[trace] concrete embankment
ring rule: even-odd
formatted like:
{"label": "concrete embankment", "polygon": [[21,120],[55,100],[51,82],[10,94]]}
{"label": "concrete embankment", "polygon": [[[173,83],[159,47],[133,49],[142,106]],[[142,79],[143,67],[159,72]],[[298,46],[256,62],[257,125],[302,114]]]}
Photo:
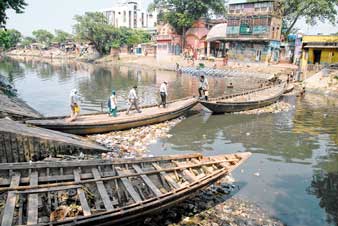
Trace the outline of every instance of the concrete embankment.
{"label": "concrete embankment", "polygon": [[78,136],[63,133],[42,128],[34,127],[7,119],[0,119],[0,162],[4,163],[7,162],[18,162],[42,160],[43,159],[50,156],[63,155],[78,155],[82,152],[86,154],[92,153],[90,154],[105,152],[108,150],[100,145]]}

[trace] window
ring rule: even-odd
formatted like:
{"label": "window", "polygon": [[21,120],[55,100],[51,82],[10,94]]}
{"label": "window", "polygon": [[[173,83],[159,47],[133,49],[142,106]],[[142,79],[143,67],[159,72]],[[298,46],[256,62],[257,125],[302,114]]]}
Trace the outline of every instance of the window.
{"label": "window", "polygon": [[126,20],[126,11],[123,11],[123,21],[125,24]]}

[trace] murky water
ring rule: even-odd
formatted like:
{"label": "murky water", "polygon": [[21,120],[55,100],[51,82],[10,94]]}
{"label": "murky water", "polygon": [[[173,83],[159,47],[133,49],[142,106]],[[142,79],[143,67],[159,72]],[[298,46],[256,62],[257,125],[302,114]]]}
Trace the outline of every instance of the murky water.
{"label": "murky water", "polygon": [[[233,173],[241,189],[237,197],[255,202],[268,210],[274,216],[289,225],[338,225],[338,101],[322,97],[307,94],[303,100],[288,96],[287,101],[296,106],[292,111],[276,114],[252,115],[222,115],[214,116],[206,113],[202,113],[189,117],[171,130],[172,138],[163,139],[150,147],[151,153],[158,155],[198,152],[208,155],[245,151],[253,151],[253,156],[241,167]],[[100,102],[104,102],[113,87],[118,90],[120,105],[125,105],[125,98],[128,90],[135,82],[140,86],[139,93],[145,103],[152,103],[157,101],[157,88],[164,79],[169,81],[169,90],[172,99],[197,94],[197,79],[190,76],[178,76],[174,73],[167,72],[145,71],[120,67],[111,69],[81,64],[77,64],[53,66],[49,64],[27,60],[23,62],[8,61],[0,63],[0,73],[4,74],[13,80],[20,96],[38,110],[48,115],[66,114],[68,110],[68,93],[74,87],[79,89],[86,102],[86,107],[88,111],[100,109]],[[225,87],[229,80],[219,79],[209,79],[211,85],[215,91],[211,95],[218,95],[224,92]],[[231,80],[241,90],[244,86],[243,79]]]}
{"label": "murky water", "polygon": [[[0,62],[0,74],[8,77],[15,85],[19,92],[19,96],[34,108],[43,114],[49,116],[69,114],[69,94],[72,89],[77,88],[83,99],[81,106],[82,112],[101,111],[101,106],[106,107],[108,98],[111,94],[111,90],[115,89],[117,92],[118,107],[122,108],[126,107],[128,92],[136,83],[138,86],[138,93],[141,104],[153,104],[159,102],[159,86],[164,81],[168,81],[168,87],[169,99],[176,99],[193,95],[198,95],[198,78],[185,75],[177,75],[173,72],[149,70],[133,69],[121,66],[112,68],[108,68],[82,63],[69,63],[48,60],[44,62],[35,59],[23,58],[19,61],[13,60],[7,58]],[[245,82],[245,79],[239,77],[230,79],[214,78],[208,79],[211,90],[209,96],[216,96],[221,94],[241,91],[248,87]],[[234,84],[235,89],[227,89],[226,87],[230,82]],[[253,83],[248,86],[254,88],[258,87],[257,83]]]}

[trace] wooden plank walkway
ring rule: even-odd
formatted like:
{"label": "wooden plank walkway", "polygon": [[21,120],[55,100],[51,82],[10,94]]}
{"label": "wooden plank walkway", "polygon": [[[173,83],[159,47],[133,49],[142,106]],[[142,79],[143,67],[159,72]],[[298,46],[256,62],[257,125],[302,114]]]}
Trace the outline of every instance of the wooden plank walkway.
{"label": "wooden plank walkway", "polygon": [[108,150],[102,146],[78,136],[68,134],[50,130],[31,126],[7,119],[0,119],[0,156],[1,162],[9,162],[7,163],[26,161],[35,160],[39,160],[50,155],[61,154],[74,154],[82,152],[87,153],[104,152]]}

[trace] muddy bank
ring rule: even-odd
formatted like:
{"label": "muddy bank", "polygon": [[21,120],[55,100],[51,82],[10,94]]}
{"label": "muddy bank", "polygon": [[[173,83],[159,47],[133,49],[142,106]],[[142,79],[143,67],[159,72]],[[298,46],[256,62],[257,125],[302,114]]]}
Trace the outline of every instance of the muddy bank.
{"label": "muddy bank", "polygon": [[323,70],[306,79],[303,85],[305,86],[306,92],[310,92],[311,93],[324,95],[333,97],[338,98],[338,69],[330,69],[324,68]]}
{"label": "muddy bank", "polygon": [[[197,66],[201,63],[210,68],[215,68],[215,63],[214,61],[197,60],[194,64],[180,56],[170,56],[158,58],[151,56],[140,56],[125,54],[118,57],[110,55],[107,55],[99,57],[96,53],[80,56],[80,54],[75,52],[67,53],[55,48],[47,50],[35,50],[26,49],[28,50],[18,49],[7,52],[6,55],[14,58],[17,57],[28,57],[48,59],[66,59],[84,62],[85,61],[99,65],[106,66],[114,66],[118,65],[141,69],[152,70],[164,70],[175,71],[177,63],[182,67],[186,67]],[[231,59],[227,66],[220,65],[216,65],[218,69],[236,70],[243,72],[250,72],[274,74],[287,74],[295,69],[290,65],[269,65],[261,63],[231,62]]]}

